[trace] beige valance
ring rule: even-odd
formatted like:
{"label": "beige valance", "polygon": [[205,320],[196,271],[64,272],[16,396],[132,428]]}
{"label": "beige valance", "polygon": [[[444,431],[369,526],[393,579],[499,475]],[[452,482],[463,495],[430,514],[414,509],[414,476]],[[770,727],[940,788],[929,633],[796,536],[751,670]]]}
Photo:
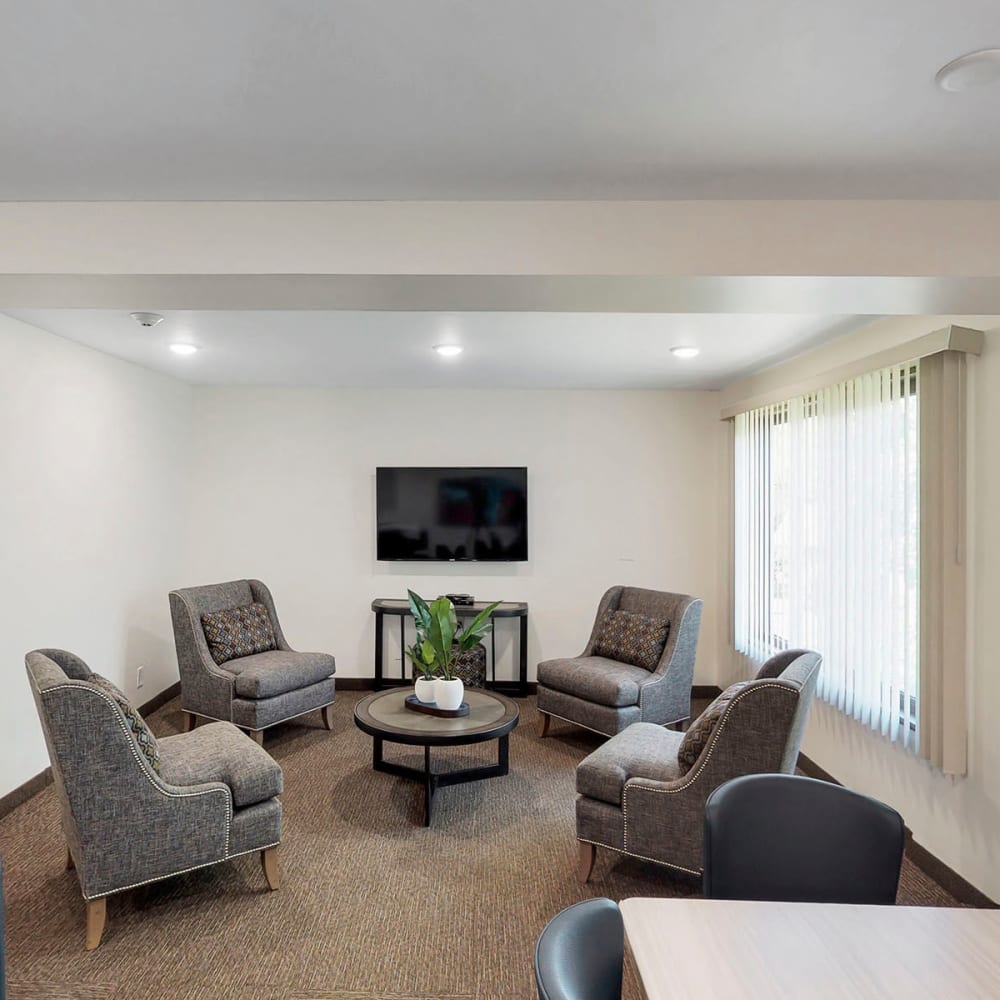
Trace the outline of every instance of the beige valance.
{"label": "beige valance", "polygon": [[782,402],[857,377],[866,373],[908,361],[925,358],[948,351],[977,355],[982,353],[984,342],[984,331],[954,325],[949,326],[900,343],[880,352],[859,358],[794,383],[772,388],[762,393],[739,400],[722,409],[721,419],[730,419],[740,413],[764,406]]}

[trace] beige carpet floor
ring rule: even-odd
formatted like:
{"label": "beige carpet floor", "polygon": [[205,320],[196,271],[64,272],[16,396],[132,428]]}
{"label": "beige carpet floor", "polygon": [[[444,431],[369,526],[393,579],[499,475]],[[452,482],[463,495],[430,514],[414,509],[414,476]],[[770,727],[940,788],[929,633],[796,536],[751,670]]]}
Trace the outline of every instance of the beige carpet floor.
{"label": "beige carpet floor", "polygon": [[[109,898],[107,927],[101,948],[88,954],[83,947],[83,906],[75,873],[64,871],[64,845],[51,786],[0,821],[0,847],[5,871],[9,1000],[360,1000],[372,998],[511,1000],[534,996],[532,957],[535,938],[551,916],[573,902],[593,896],[677,896],[698,893],[698,885],[676,879],[663,869],[600,852],[593,879],[585,888],[575,881],[574,767],[598,739],[569,726],[555,725],[546,741],[538,739],[533,698],[520,701],[522,722],[511,738],[511,775],[442,790],[437,795],[433,828],[423,828],[421,786],[371,770],[371,740],[354,727],[352,711],[361,694],[339,693],[333,733],[323,729],[317,715],[269,732],[265,745],[285,771],[281,891],[268,892],[256,856],[243,858]],[[954,899],[907,861],[899,902],[924,905],[954,905]],[[450,764],[490,760],[496,744],[436,753]],[[179,706],[173,701],[149,719],[154,732],[163,735],[179,730]],[[407,748],[387,746],[389,759],[418,761]],[[626,997],[638,996],[633,973],[627,970]]]}

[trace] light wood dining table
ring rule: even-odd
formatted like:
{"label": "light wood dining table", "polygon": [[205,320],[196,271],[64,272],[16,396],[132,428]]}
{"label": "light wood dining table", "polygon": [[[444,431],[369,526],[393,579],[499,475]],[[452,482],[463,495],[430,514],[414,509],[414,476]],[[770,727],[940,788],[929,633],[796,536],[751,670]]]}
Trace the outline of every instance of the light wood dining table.
{"label": "light wood dining table", "polygon": [[632,898],[620,902],[628,945],[648,1000],[676,1000],[680,998],[766,998],[770,999],[873,998],[950,1000],[1000,997],[1000,910],[980,909],[682,899]]}

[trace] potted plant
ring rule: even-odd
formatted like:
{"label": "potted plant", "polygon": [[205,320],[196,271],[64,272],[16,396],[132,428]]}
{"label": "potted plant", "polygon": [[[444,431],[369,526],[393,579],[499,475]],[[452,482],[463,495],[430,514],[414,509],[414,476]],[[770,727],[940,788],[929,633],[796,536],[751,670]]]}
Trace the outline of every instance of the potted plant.
{"label": "potted plant", "polygon": [[[461,706],[464,694],[464,685],[461,679],[455,676],[452,667],[454,656],[473,647],[492,630],[491,615],[500,602],[491,603],[465,627],[460,627],[453,603],[444,596],[429,603],[412,591],[408,590],[409,606],[416,625],[416,643],[405,651],[421,677],[415,682],[415,694],[419,701],[435,701],[439,708],[454,710]],[[433,685],[433,698],[428,698],[429,683]]]}

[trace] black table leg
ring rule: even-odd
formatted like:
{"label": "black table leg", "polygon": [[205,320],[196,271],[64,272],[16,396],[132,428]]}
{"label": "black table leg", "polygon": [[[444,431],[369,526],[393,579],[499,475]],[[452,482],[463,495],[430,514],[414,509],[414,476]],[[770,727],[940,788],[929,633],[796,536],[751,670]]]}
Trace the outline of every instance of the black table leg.
{"label": "black table leg", "polygon": [[401,658],[400,675],[401,679],[405,679],[405,668],[406,664],[405,645],[405,616],[400,616],[400,638]]}
{"label": "black table leg", "polygon": [[509,734],[498,738],[497,763],[453,771],[434,773],[431,768],[430,746],[424,746],[424,765],[422,769],[384,760],[383,755],[384,737],[373,736],[373,770],[421,782],[424,787],[425,808],[424,827],[430,827],[432,819],[434,797],[440,788],[509,774]]}
{"label": "black table leg", "polygon": [[374,690],[378,691],[382,688],[383,668],[383,613],[376,610],[375,617],[375,643],[374,666]]}
{"label": "black table leg", "polygon": [[519,688],[521,697],[527,696],[527,676],[528,642],[527,617],[526,615],[519,618]]}
{"label": "black table leg", "polygon": [[434,792],[434,777],[431,771],[430,754],[430,746],[424,747],[424,773],[425,795],[425,828],[431,825],[432,808]]}

